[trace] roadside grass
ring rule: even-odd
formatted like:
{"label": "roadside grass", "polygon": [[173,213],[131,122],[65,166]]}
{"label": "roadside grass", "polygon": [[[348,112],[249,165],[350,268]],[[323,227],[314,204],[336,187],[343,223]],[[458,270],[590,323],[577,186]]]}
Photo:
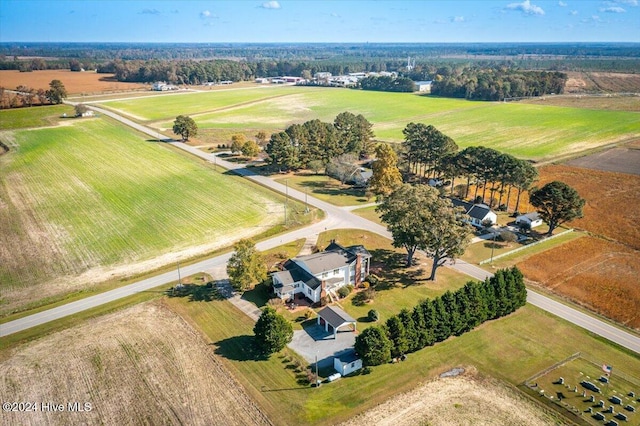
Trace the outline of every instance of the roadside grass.
{"label": "roadside grass", "polygon": [[[530,257],[568,242],[583,237],[586,233],[574,230],[574,231],[552,239],[544,241],[536,245],[493,261],[493,266],[488,263],[479,266],[485,270],[492,271],[496,269],[510,267],[520,262],[524,261]],[[492,244],[492,241],[471,244],[470,246],[462,257],[462,259],[471,263],[477,263],[483,260],[490,259],[491,246],[486,247],[485,244]],[[494,256],[498,255],[498,250],[495,250]]]}
{"label": "roadside grass", "polygon": [[560,155],[567,155],[640,136],[640,128],[636,112],[597,110],[517,103],[477,102],[411,94],[376,92],[346,89],[298,87],[276,88],[187,94],[159,100],[143,99],[103,103],[108,107],[130,113],[148,120],[159,120],[153,124],[160,128],[170,128],[173,119],[179,114],[191,114],[202,129],[224,129],[242,132],[248,129],[271,132],[315,118],[330,122],[341,112],[348,111],[363,115],[374,124],[375,139],[393,142],[403,141],[402,129],[410,122],[421,122],[433,125],[454,139],[461,148],[482,145],[512,154],[520,158],[536,160],[552,159]]}
{"label": "roadside grass", "polygon": [[373,222],[384,226],[386,225],[382,221],[378,212],[376,212],[376,206],[370,206],[356,209],[351,212],[355,214]]}
{"label": "roadside grass", "polygon": [[251,352],[252,321],[224,300],[201,303],[190,303],[184,300],[172,299],[167,301],[168,306],[202,331],[236,377],[269,415],[275,424],[335,424],[376,405],[397,393],[407,391],[445,371],[458,366],[476,366],[481,372],[517,385],[536,373],[580,350],[588,351],[593,358],[615,365],[621,365],[631,372],[640,372],[640,359],[638,355],[620,349],[592,336],[587,332],[530,305],[503,319],[486,323],[471,332],[409,355],[405,362],[374,367],[371,374],[346,378],[315,388],[298,384],[292,360],[295,356],[288,349],[282,354],[277,354],[266,360],[260,359]]}
{"label": "roadside grass", "polygon": [[374,199],[368,199],[365,193],[365,189],[359,188],[354,188],[350,185],[342,185],[340,181],[325,175],[303,174],[290,174],[285,177],[274,179],[279,183],[284,184],[286,183],[293,188],[304,193],[306,192],[319,199],[338,206],[350,206],[369,203]]}
{"label": "roadside grass", "polygon": [[50,106],[38,106],[12,109],[0,110],[0,130],[10,130],[24,128],[41,127],[54,125],[63,120],[71,120],[71,118],[65,119],[61,117],[65,113],[71,117],[75,114],[73,106],[64,105],[52,105]]}
{"label": "roadside grass", "polygon": [[[538,244],[530,246],[516,242],[508,244],[499,240],[494,242],[492,239],[484,240],[470,244],[465,251],[461,259],[470,263],[479,264],[479,262],[491,259],[493,251],[493,257],[499,256],[521,248],[527,247],[527,248],[513,254],[514,259],[517,255],[528,256],[532,253],[536,253],[536,248],[542,246],[545,250],[579,237],[582,233],[578,231],[574,231],[565,235],[548,240],[544,240]],[[557,228],[556,234],[566,231],[566,228]],[[495,260],[494,264],[503,259],[503,258]],[[510,259],[513,256],[505,256]]]}
{"label": "roadside grass", "polygon": [[[140,135],[105,118],[84,120],[70,126],[14,132],[19,149],[1,157],[0,195],[7,207],[0,210],[0,221],[6,225],[0,228],[0,246],[13,248],[0,251],[0,281],[6,297],[6,290],[31,287],[33,283],[64,276],[77,275],[94,267],[130,264],[171,252],[177,254],[199,245],[201,253],[228,246],[234,238],[272,234],[282,229],[284,198],[229,172],[214,171],[212,166],[162,144],[145,141]],[[302,205],[290,199],[291,210],[299,213],[289,224],[305,223],[310,220]],[[190,251],[184,258],[193,257],[195,253]]]}

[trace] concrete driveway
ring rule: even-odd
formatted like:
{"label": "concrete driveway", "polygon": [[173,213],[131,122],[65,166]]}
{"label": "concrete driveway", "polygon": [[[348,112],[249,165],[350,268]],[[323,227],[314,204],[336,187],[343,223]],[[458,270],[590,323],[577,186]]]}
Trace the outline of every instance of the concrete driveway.
{"label": "concrete driveway", "polygon": [[353,346],[355,342],[356,333],[350,330],[339,331],[334,340],[333,332],[327,333],[323,327],[314,323],[294,332],[293,340],[288,346],[303,357],[311,364],[315,364],[317,355],[318,365],[321,368],[333,365],[333,357],[345,354],[353,351]]}

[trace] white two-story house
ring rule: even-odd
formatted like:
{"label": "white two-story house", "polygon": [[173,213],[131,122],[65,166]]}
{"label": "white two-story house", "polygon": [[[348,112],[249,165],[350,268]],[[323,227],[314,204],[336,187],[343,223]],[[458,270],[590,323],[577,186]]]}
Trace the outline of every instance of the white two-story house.
{"label": "white two-story house", "polygon": [[356,287],[364,280],[369,273],[371,254],[361,245],[356,246],[344,247],[332,241],[330,245],[322,252],[290,259],[284,265],[284,270],[272,274],[274,291],[276,296],[286,301],[302,295],[314,303],[318,302],[330,292],[334,292],[341,287],[351,284]]}

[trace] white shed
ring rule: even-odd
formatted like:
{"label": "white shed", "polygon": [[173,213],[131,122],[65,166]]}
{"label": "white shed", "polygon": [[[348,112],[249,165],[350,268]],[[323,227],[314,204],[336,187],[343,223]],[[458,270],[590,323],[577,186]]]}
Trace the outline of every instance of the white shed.
{"label": "white shed", "polygon": [[345,376],[361,369],[362,367],[362,360],[357,357],[354,352],[350,352],[334,358],[334,369],[339,372],[343,376]]}
{"label": "white shed", "polygon": [[518,216],[515,221],[516,225],[527,225],[531,228],[541,225],[544,222],[537,212],[533,212],[527,214]]}

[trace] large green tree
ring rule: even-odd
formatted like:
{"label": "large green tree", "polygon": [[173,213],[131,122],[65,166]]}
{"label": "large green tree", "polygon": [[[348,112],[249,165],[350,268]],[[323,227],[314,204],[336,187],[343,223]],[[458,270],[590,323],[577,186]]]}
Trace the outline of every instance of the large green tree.
{"label": "large green tree", "polygon": [[251,240],[245,239],[241,239],[233,246],[234,253],[229,260],[227,266],[227,271],[230,282],[234,288],[241,291],[245,291],[251,289],[257,283],[266,279],[267,273],[267,269],[262,255],[256,250],[255,245]]}
{"label": "large green tree", "polygon": [[424,250],[432,260],[431,280],[435,279],[437,268],[443,265],[447,258],[454,259],[462,254],[469,242],[470,226],[463,222],[461,210],[454,208],[449,199],[440,197],[437,189],[422,185],[414,186],[409,184],[405,184],[385,198],[377,208],[393,237],[393,246],[406,248],[407,254],[407,266],[411,266],[416,249]]}
{"label": "large green tree", "polygon": [[355,115],[350,112],[344,112],[337,115],[333,124],[337,131],[346,152],[358,155],[366,155],[370,153],[370,143],[374,136],[372,129],[372,124],[362,115]]}
{"label": "large green tree", "polygon": [[66,89],[64,85],[60,80],[54,79],[49,84],[50,89],[46,91],[46,97],[50,103],[55,104],[61,104],[67,97],[67,93]]}
{"label": "large green tree", "polygon": [[565,183],[560,181],[553,181],[545,185],[541,188],[532,190],[530,194],[530,202],[537,210],[541,217],[549,226],[548,236],[552,235],[553,232],[556,227],[566,222],[583,216],[582,208],[585,204],[585,200],[581,198],[577,191]]}
{"label": "large green tree", "polygon": [[181,136],[183,141],[187,141],[191,136],[197,136],[198,128],[195,122],[191,117],[183,115],[176,116],[173,126],[173,133]]}
{"label": "large green tree", "polygon": [[255,340],[256,344],[262,353],[268,355],[281,351],[293,339],[293,328],[290,322],[271,307],[266,306],[254,327]]}
{"label": "large green tree", "polygon": [[274,165],[281,169],[288,170],[296,170],[301,167],[298,157],[298,147],[292,140],[287,132],[280,132],[272,134],[265,150],[269,156],[269,161]]}
{"label": "large green tree", "polygon": [[367,328],[356,337],[354,347],[356,352],[362,359],[364,364],[368,366],[373,366],[383,364],[389,362],[391,359],[391,351],[392,345],[384,329],[378,326],[373,326]]}
{"label": "large green tree", "polygon": [[373,173],[369,183],[369,186],[372,192],[380,196],[385,196],[392,192],[402,184],[402,176],[397,166],[398,160],[397,155],[391,146],[386,143],[380,143],[375,150],[376,158],[372,165]]}

